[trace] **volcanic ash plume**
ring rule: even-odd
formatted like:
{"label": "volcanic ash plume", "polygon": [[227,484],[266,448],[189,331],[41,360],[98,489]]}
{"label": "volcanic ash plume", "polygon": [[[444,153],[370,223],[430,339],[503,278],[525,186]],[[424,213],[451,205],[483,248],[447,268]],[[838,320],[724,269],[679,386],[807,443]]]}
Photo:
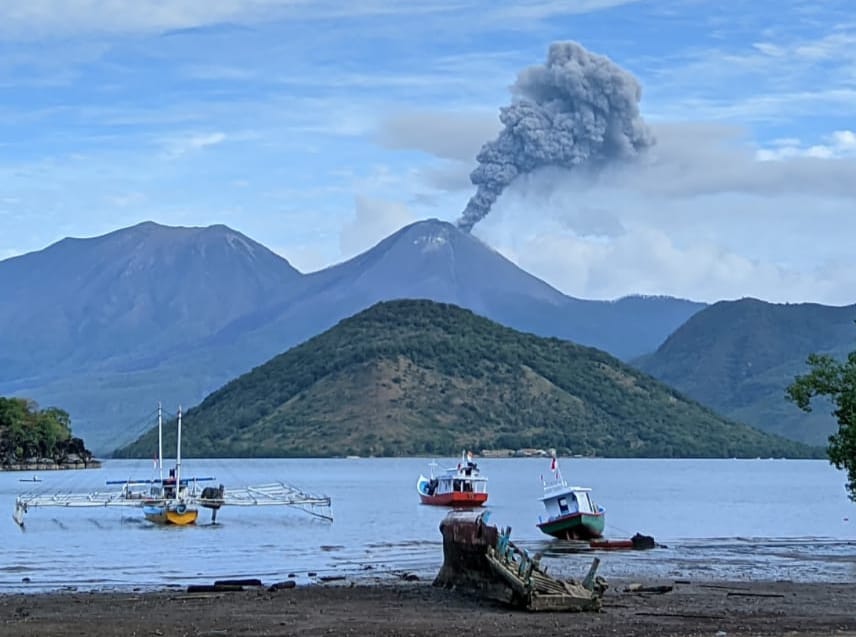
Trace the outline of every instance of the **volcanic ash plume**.
{"label": "volcanic ash plume", "polygon": [[477,156],[478,165],[469,177],[477,189],[456,224],[467,233],[486,215],[503,190],[519,175],[546,166],[572,168],[585,165],[596,168],[617,160],[630,159],[654,144],[653,136],[639,114],[640,87],[635,78],[603,56],[592,54],[575,42],[561,42],[550,45],[546,64],[523,69],[512,88],[512,104],[500,109],[500,119],[504,126],[497,139],[484,145]]}

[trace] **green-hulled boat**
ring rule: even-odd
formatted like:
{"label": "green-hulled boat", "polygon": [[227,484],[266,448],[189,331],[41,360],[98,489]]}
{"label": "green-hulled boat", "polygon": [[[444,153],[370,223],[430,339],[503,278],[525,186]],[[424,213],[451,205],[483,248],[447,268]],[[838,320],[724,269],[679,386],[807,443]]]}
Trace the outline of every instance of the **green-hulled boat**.
{"label": "green-hulled boat", "polygon": [[540,498],[546,510],[546,517],[539,516],[538,528],[545,534],[562,539],[575,540],[589,540],[602,537],[605,525],[605,509],[592,501],[590,488],[570,485],[563,479],[559,470],[556,458],[552,458],[551,464],[552,480],[548,482],[542,479],[545,494]]}

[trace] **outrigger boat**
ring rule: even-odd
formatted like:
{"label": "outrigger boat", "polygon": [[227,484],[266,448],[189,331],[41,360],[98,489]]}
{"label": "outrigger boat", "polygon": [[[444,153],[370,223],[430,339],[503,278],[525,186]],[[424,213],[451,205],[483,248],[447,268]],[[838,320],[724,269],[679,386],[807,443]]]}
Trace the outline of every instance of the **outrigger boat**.
{"label": "outrigger boat", "polygon": [[546,510],[547,518],[543,519],[539,516],[538,528],[544,533],[560,539],[575,540],[590,540],[599,538],[603,535],[605,523],[605,509],[595,504],[591,498],[591,488],[569,485],[562,477],[558,467],[557,459],[553,456],[551,463],[552,480],[548,482],[542,478],[544,494],[540,499]]}
{"label": "outrigger boat", "polygon": [[222,485],[201,488],[200,482],[214,481],[213,477],[187,478],[181,477],[181,408],[178,412],[177,451],[175,468],[170,470],[167,476],[163,477],[162,448],[162,411],[158,405],[159,446],[157,463],[160,468],[160,477],[153,479],[106,481],[111,490],[82,493],[27,494],[17,496],[13,516],[14,521],[20,526],[24,527],[24,516],[31,507],[132,507],[141,509],[145,518],[153,523],[169,525],[188,525],[196,522],[199,507],[211,509],[211,523],[216,523],[217,513],[222,506],[285,506],[298,509],[312,516],[332,521],[330,497],[305,492],[294,486],[281,482],[227,489]]}
{"label": "outrigger boat", "polygon": [[[142,505],[144,517],[151,522],[158,524],[172,524],[182,526],[195,523],[198,516],[198,509],[189,496],[196,490],[198,482],[212,480],[214,478],[201,478],[193,480],[192,491],[189,491],[191,484],[181,479],[181,436],[182,412],[179,406],[177,418],[176,463],[174,469],[170,469],[168,476],[165,480],[163,476],[162,449],[162,418],[159,410],[158,427],[159,438],[158,461],[160,472],[159,484],[151,488],[150,496],[144,499]],[[212,522],[216,514],[216,509],[212,509]]]}
{"label": "outrigger boat", "polygon": [[461,462],[454,468],[449,468],[436,477],[433,470],[437,463],[431,463],[430,477],[419,476],[416,487],[422,503],[432,505],[470,507],[483,505],[487,499],[487,478],[480,475],[480,471],[472,456],[471,452],[462,453]]}

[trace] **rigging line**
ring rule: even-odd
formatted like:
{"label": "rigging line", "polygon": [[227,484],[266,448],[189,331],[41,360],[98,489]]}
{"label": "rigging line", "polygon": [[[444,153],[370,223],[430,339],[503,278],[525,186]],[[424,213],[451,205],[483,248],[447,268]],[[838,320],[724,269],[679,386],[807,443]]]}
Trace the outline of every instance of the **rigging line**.
{"label": "rigging line", "polygon": [[[151,469],[152,465],[151,459],[147,457],[141,458],[128,458],[129,463],[128,470],[124,475],[111,475],[109,471],[104,475],[105,481],[108,477],[111,479],[125,479],[129,480],[142,479],[150,475],[154,478],[154,474]],[[127,429],[131,431],[136,431],[140,433],[134,433],[132,442],[141,436],[147,431],[156,425],[158,409],[155,408],[145,415],[140,417],[130,425]],[[106,485],[100,485],[98,489],[104,489]]]}
{"label": "rigging line", "polygon": [[126,430],[133,431],[131,443],[132,442],[144,434],[156,425],[157,407],[144,416],[142,416],[128,426]]}

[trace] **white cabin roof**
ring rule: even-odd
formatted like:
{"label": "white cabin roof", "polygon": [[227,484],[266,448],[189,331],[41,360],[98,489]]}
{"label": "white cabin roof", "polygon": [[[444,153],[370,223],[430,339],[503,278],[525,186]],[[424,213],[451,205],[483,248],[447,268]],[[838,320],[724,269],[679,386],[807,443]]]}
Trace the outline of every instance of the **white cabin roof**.
{"label": "white cabin roof", "polygon": [[552,485],[546,485],[544,488],[544,495],[538,500],[545,501],[558,498],[572,493],[591,492],[591,488],[578,486],[573,486],[559,483]]}

